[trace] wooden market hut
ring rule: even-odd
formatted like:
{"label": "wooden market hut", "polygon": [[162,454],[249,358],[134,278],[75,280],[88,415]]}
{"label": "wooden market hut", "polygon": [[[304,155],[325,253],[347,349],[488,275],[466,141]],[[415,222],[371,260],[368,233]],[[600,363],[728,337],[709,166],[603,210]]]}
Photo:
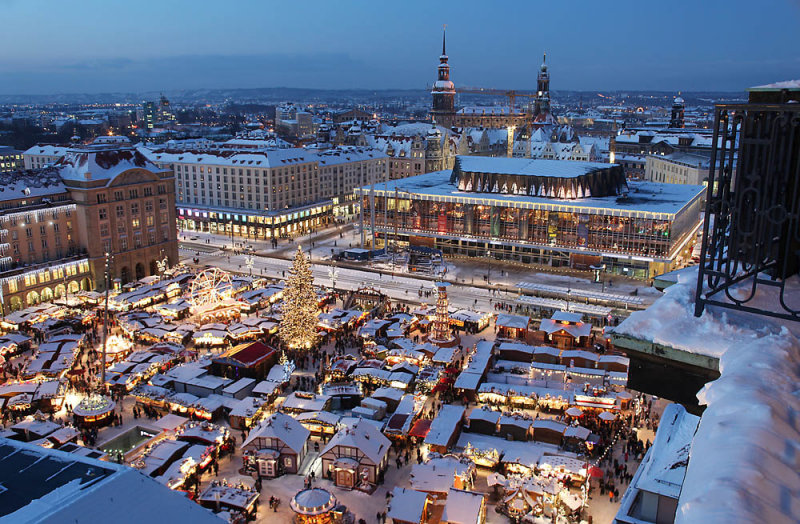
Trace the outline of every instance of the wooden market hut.
{"label": "wooden market hut", "polygon": [[561,311],[556,311],[550,319],[543,319],[540,324],[540,333],[548,343],[551,343],[561,349],[584,348],[591,346],[591,323],[583,322],[581,314]]}
{"label": "wooden market hut", "polygon": [[213,359],[211,368],[213,374],[229,378],[237,379],[245,377],[263,381],[270,369],[277,362],[277,351],[263,343],[257,341],[241,344],[230,349]]}
{"label": "wooden market hut", "polygon": [[393,524],[427,524],[431,516],[433,503],[432,498],[429,494],[418,491],[408,488],[395,487],[392,492],[392,496],[387,516],[392,519]]}
{"label": "wooden market hut", "polygon": [[533,356],[533,362],[551,364],[560,364],[560,356],[561,350],[555,347],[543,346],[536,346]]}
{"label": "wooden market hut", "polygon": [[376,485],[382,472],[386,470],[391,442],[371,423],[360,419],[352,426],[339,430],[320,453],[323,474],[332,479],[337,486],[347,488],[370,489]]}
{"label": "wooden market hut", "polygon": [[526,441],[530,439],[531,425],[531,420],[517,415],[502,415],[498,422],[499,429],[498,430],[499,434],[507,440],[520,441]]}
{"label": "wooden market hut", "polygon": [[489,409],[474,408],[467,418],[468,421],[467,430],[472,433],[477,433],[489,435],[493,435],[497,432],[498,422],[501,417],[501,413],[498,411],[488,410]]}
{"label": "wooden market hut", "polygon": [[497,337],[515,340],[520,340],[524,341],[527,337],[530,320],[527,316],[508,314],[499,314],[496,320]]}
{"label": "wooden market hut", "polygon": [[279,476],[284,473],[297,473],[306,454],[308,441],[310,433],[302,424],[293,418],[283,413],[276,412],[252,430],[240,448],[249,453],[260,476],[271,478]]}
{"label": "wooden market hut", "polygon": [[537,442],[542,442],[556,445],[560,445],[562,443],[564,432],[567,426],[565,424],[552,419],[540,419],[533,420],[532,424],[533,440]]}

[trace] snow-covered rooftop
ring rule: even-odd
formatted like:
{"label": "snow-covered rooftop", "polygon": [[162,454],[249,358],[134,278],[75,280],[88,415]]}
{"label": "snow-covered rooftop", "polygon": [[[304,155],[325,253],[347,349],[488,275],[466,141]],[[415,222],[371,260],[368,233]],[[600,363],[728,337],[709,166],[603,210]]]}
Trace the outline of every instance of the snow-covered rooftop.
{"label": "snow-covered rooftop", "polygon": [[452,436],[457,430],[462,422],[465,410],[464,406],[452,405],[444,405],[431,424],[430,430],[425,438],[424,442],[429,445],[446,446]]}
{"label": "snow-covered rooftop", "polygon": [[[675,522],[679,524],[702,522],[706,524],[749,522],[800,522],[800,403],[797,385],[800,381],[800,323],[775,320],[765,316],[707,305],[701,317],[694,317],[697,269],[678,273],[676,282],[647,311],[635,312],[614,330],[619,333],[719,359],[720,378],[705,385],[697,395],[700,404],[706,407],[693,438]],[[780,306],[775,290],[760,286],[748,304],[756,309],[767,310]],[[784,299],[789,307],[798,307],[800,280],[794,275],[785,284]],[[751,289],[746,281],[728,290],[732,296],[742,298],[749,295]],[[669,422],[666,413],[662,418],[662,425]],[[656,456],[654,464],[666,464]]]}
{"label": "snow-covered rooftop", "polygon": [[387,516],[395,521],[399,520],[406,522],[422,522],[423,514],[428,497],[428,494],[405,488],[395,487],[392,491],[392,497]]}
{"label": "snow-covered rooftop", "polygon": [[70,149],[64,157],[59,160],[56,166],[62,179],[69,181],[103,180],[110,181],[122,173],[131,169],[144,169],[155,173],[163,171],[136,150],[128,147],[104,148]]}
{"label": "snow-covered rooftop", "polygon": [[251,430],[247,438],[242,444],[242,448],[247,447],[255,438],[276,438],[283,442],[285,445],[297,453],[301,453],[310,435],[310,431],[292,417],[280,412],[276,412],[268,418],[260,423],[257,427]]}
{"label": "snow-covered rooftop", "polygon": [[321,456],[338,446],[345,446],[359,449],[362,452],[375,464],[380,464],[383,459],[389,452],[391,441],[381,433],[381,431],[367,421],[360,419],[350,427],[339,430],[331,439],[322,451]]}
{"label": "snow-covered rooftop", "polygon": [[0,494],[0,514],[9,522],[78,522],[90,524],[108,523],[110,514],[114,516],[113,520],[120,523],[165,522],[222,523],[220,519],[208,510],[132,468],[87,457],[2,438],[0,442],[0,483],[4,488]]}
{"label": "snow-covered rooftop", "polygon": [[[591,210],[593,214],[641,216],[645,214],[674,215],[702,196],[705,191],[704,186],[636,181],[627,181],[629,192],[627,197],[589,197],[565,200],[539,196],[470,192],[460,191],[450,180],[451,170],[443,170],[383,183],[374,188],[376,195],[394,198],[396,192],[405,195],[412,195],[415,199],[448,202],[471,203],[483,205],[492,200],[497,205],[530,209],[560,209]],[[355,189],[356,193],[367,194],[371,192],[369,186]]]}
{"label": "snow-covered rooftop", "polygon": [[532,176],[566,178],[574,178],[598,170],[608,169],[611,165],[607,163],[516,158],[467,156],[459,156],[462,171],[468,172],[521,175]]}

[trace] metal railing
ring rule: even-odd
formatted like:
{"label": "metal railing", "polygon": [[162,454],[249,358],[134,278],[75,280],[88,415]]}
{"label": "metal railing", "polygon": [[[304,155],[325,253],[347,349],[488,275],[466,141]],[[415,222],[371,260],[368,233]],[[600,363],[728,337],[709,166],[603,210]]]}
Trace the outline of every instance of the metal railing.
{"label": "metal railing", "polygon": [[[717,105],[708,185],[710,190],[705,213],[704,232],[697,287],[695,314],[699,317],[707,304],[800,322],[800,302],[788,300],[787,279],[800,270],[800,104],[765,105]],[[765,300],[756,297],[765,292],[770,296]]]}

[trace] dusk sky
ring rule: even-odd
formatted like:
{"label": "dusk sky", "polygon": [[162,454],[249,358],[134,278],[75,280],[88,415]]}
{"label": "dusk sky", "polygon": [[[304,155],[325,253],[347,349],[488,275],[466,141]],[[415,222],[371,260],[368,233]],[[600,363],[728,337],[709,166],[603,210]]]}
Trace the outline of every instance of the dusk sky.
{"label": "dusk sky", "polygon": [[24,0],[0,0],[0,12],[5,21],[0,37],[0,94],[30,94],[120,92],[207,88],[296,87],[321,88],[424,88],[434,80],[440,50],[442,24],[446,23],[452,76],[456,85],[532,89],[543,52],[547,52],[554,90],[741,90],[754,85],[800,77],[800,1],[778,0],[673,1],[669,2],[614,1],[598,2],[519,1],[325,1],[279,2],[258,1],[214,2],[176,0],[125,2],[83,0],[79,2]]}

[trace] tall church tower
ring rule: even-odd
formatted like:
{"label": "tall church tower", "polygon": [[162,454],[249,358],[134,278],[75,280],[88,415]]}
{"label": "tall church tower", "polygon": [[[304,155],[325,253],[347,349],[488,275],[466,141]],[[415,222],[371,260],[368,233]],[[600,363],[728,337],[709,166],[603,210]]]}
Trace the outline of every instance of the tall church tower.
{"label": "tall church tower", "polygon": [[670,128],[684,128],[685,126],[684,114],[685,110],[685,100],[679,95],[674,99],[672,109],[671,111]]}
{"label": "tall church tower", "polygon": [[551,112],[551,103],[549,90],[550,82],[549,74],[546,62],[546,55],[545,53],[540,69],[537,80],[537,95],[535,99],[534,112],[532,125],[532,129],[542,129],[548,136],[552,133],[556,126],[557,122]]}
{"label": "tall church tower", "polygon": [[431,113],[432,118],[441,125],[447,128],[452,127],[455,119],[455,88],[453,83],[450,79],[450,67],[448,63],[448,57],[446,53],[446,35],[443,29],[442,53],[440,57],[440,63],[438,67],[438,78],[434,85],[432,90],[433,102]]}
{"label": "tall church tower", "polygon": [[550,112],[549,76],[546,63],[546,54],[544,54],[543,59],[537,81],[537,96],[535,100],[535,105],[534,116],[538,116],[540,114],[546,114]]}

